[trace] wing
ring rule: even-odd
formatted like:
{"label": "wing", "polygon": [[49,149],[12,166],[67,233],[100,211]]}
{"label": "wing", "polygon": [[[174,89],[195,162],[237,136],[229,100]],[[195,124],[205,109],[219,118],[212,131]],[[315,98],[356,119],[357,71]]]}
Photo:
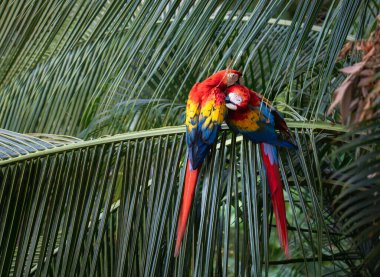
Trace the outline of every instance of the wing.
{"label": "wing", "polygon": [[196,97],[197,95],[197,91],[199,86],[199,82],[192,87],[192,88],[189,94],[189,98],[187,102],[186,109],[186,118],[185,122],[186,126],[186,140],[188,147],[189,147],[194,144],[197,139],[198,135],[198,129],[199,117],[201,109],[201,99]]}
{"label": "wing", "polygon": [[[289,130],[283,117],[280,112],[278,112],[276,108],[274,108],[270,101],[266,98],[260,94],[251,90],[250,91],[250,104],[253,106],[265,105],[267,110],[272,114],[274,123],[274,128],[284,133],[289,134]],[[267,115],[270,117],[272,116]]]}
{"label": "wing", "polygon": [[226,121],[228,125],[239,132],[256,132],[260,129],[259,122],[264,120],[265,119],[258,108],[250,107],[249,108],[242,111],[229,111],[229,113],[228,117]]}
{"label": "wing", "polygon": [[225,103],[225,96],[221,90],[217,88],[214,88],[213,91],[202,104],[199,120],[198,130],[202,135],[202,141],[209,145],[214,143],[221,125],[223,123],[227,110]]}
{"label": "wing", "polygon": [[249,105],[247,109],[240,111],[235,111],[230,115],[226,121],[230,128],[234,131],[242,134],[252,141],[256,143],[273,141],[277,139],[274,127],[274,118],[266,104],[263,103],[259,106],[255,106]]}
{"label": "wing", "polygon": [[188,105],[187,118],[190,119],[186,121],[187,129],[187,141],[189,152],[189,158],[193,169],[198,168],[204,160],[211,146],[215,142],[219,130],[227,111],[225,104],[225,96],[221,90],[216,87],[207,93],[207,97],[203,98],[201,104],[189,103],[190,99],[189,98]]}
{"label": "wing", "polygon": [[256,105],[249,104],[247,109],[234,111],[230,111],[226,122],[232,130],[243,135],[250,140],[256,143],[261,143],[265,142],[271,144],[290,148],[294,148],[295,146],[289,142],[280,139],[275,129],[284,128],[281,122],[287,127],[285,122],[277,111],[266,101],[256,102]]}

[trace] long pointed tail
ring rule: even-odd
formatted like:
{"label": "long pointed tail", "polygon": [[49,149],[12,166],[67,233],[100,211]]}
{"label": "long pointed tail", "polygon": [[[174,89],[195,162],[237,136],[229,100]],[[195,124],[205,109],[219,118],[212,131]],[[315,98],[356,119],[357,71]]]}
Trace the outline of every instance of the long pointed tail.
{"label": "long pointed tail", "polygon": [[185,177],[184,187],[180,213],[179,216],[177,228],[177,235],[175,248],[174,257],[178,257],[180,249],[182,240],[185,232],[188,218],[193,200],[196,185],[201,166],[196,169],[192,170],[190,165],[190,161],[188,160]]}
{"label": "long pointed tail", "polygon": [[277,227],[278,235],[281,246],[284,250],[286,256],[289,257],[288,242],[287,230],[286,221],[286,216],[284,196],[282,187],[283,187],[280,176],[277,150],[275,146],[265,143],[261,143],[260,145],[263,157],[263,160],[268,180],[268,184],[270,189],[273,208],[274,213]]}

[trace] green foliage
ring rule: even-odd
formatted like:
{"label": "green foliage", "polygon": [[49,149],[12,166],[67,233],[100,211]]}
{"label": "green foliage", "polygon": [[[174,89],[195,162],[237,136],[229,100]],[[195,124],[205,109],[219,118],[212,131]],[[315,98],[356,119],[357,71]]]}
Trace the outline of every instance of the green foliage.
{"label": "green foliage", "polygon": [[379,142],[380,135],[379,122],[378,118],[363,123],[353,131],[347,134],[342,138],[349,142],[338,149],[337,155],[351,157],[353,158],[343,163],[334,175],[335,183],[335,188],[339,193],[334,200],[335,204],[334,212],[340,219],[344,232],[352,236],[356,244],[357,248],[367,255],[365,263],[374,275],[379,274],[380,270],[380,262],[378,258],[380,253],[379,234],[380,207],[379,198],[380,189],[379,184],[380,153]]}
{"label": "green foliage", "polygon": [[[371,274],[376,266],[375,254],[379,252],[375,239],[367,239],[368,232],[378,232],[373,215],[363,216],[364,226],[347,218],[354,213],[363,214],[372,203],[347,202],[351,194],[358,199],[373,190],[360,191],[357,187],[366,186],[369,180],[351,182],[361,166],[353,162],[356,154],[347,148],[332,160],[332,155],[343,143],[339,136],[345,129],[329,122],[339,121],[339,115],[325,116],[332,92],[344,80],[338,70],[358,57],[336,63],[336,58],[345,41],[369,36],[380,5],[374,0],[297,1],[293,0],[201,1],[166,0],[124,1],[58,1],[19,0],[0,2],[0,129],[0,141],[0,275],[99,275],[103,276],[174,275],[248,275],[305,276]],[[258,149],[250,143],[223,131],[202,172],[183,248],[178,259],[172,257],[175,232],[183,181],[185,149],[183,126],[148,130],[152,128],[182,124],[187,94],[193,84],[218,70],[227,67],[242,69],[247,86],[260,92],[276,103],[288,119],[299,148],[298,152],[281,151],[281,169],[286,193],[291,257],[286,260],[277,242],[276,230]],[[347,193],[347,186],[340,189],[332,186],[342,181],[356,187]],[[377,136],[375,131],[358,138],[362,142]],[[353,141],[351,147],[359,147],[363,154],[369,148]],[[377,158],[373,153],[367,164]],[[337,169],[340,175],[330,178]]]}
{"label": "green foliage", "polygon": [[[19,0],[1,3],[2,9],[13,16],[0,18],[0,26],[11,26],[0,31],[4,43],[0,45],[0,50],[3,58],[0,76],[0,127],[21,133],[30,132],[57,133],[87,138],[183,123],[179,116],[183,111],[188,91],[195,82],[226,66],[242,69],[248,86],[261,92],[271,99],[283,93],[282,100],[307,119],[322,119],[332,90],[338,81],[334,78],[335,58],[355,23],[361,30],[366,22],[362,16],[372,18],[367,12],[365,1],[331,1],[328,5],[321,0],[308,3],[281,0],[271,1],[227,1],[220,3],[216,1],[132,1],[125,3],[118,1],[75,2],[67,1],[38,3]],[[321,27],[312,27],[318,19],[322,7],[328,11]],[[272,20],[273,16],[281,17],[287,12],[293,13],[293,21]],[[288,9],[297,6],[294,11]]]}
{"label": "green foliage", "polygon": [[[172,275],[181,276],[189,273],[202,275],[227,274],[271,274],[275,272],[287,275],[292,269],[303,275],[318,275],[324,273],[351,272],[358,258],[342,259],[348,244],[334,228],[325,223],[326,214],[317,203],[318,188],[312,178],[318,170],[316,161],[305,152],[290,153],[282,151],[281,172],[284,178],[287,195],[288,217],[291,259],[285,259],[278,243],[261,162],[255,145],[223,131],[221,138],[210,156],[202,173],[190,219],[189,226],[179,258],[173,258],[174,238],[182,188],[185,160],[184,128],[174,127],[134,133],[74,143],[51,148],[1,161],[2,190],[0,195],[2,216],[0,248],[2,275],[28,273],[63,275],[85,274],[116,275]],[[307,132],[294,130],[300,148],[311,142],[312,129]],[[22,143],[15,135],[15,141]]]}

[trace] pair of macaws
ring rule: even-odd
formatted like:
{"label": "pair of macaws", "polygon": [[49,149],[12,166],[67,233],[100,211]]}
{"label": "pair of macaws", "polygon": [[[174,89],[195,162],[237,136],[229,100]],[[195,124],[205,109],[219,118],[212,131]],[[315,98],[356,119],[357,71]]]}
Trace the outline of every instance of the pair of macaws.
{"label": "pair of macaws", "polygon": [[273,209],[276,220],[279,239],[281,245],[288,257],[288,243],[286,223],[285,205],[279,168],[276,146],[280,146],[292,149],[297,147],[291,143],[281,139],[275,130],[289,134],[289,130],[282,116],[272,107],[268,101],[259,94],[242,85],[236,84],[242,75],[240,71],[234,70],[222,70],[212,75],[202,82],[195,84],[190,91],[186,109],[186,139],[188,150],[188,159],[185,177],[182,203],[177,228],[177,236],[174,256],[178,256],[185,230],[201,166],[207,154],[216,140],[221,124],[225,120],[231,130],[242,135],[255,143],[260,143],[261,151],[270,189]]}

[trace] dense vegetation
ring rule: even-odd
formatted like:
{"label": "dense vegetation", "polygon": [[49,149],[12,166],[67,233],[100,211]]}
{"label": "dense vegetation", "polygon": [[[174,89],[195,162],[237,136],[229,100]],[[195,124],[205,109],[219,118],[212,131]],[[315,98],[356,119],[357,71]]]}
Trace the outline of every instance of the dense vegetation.
{"label": "dense vegetation", "polygon": [[[17,0],[0,2],[0,179],[0,275],[64,275],[134,276],[195,274],[199,275],[344,276],[356,275],[375,276],[380,272],[379,253],[380,215],[379,78],[380,44],[379,33],[375,33],[380,6],[377,0],[294,1],[290,0],[210,1],[154,0],[134,1],[38,1]],[[286,194],[291,257],[286,258],[279,246],[259,150],[257,146],[233,134],[225,127],[206,161],[197,190],[183,249],[177,259],[173,258],[174,237],[182,189],[186,151],[183,122],[187,95],[193,83],[225,67],[243,70],[246,86],[260,92],[274,103],[285,116],[300,151],[281,150],[281,168]],[[339,109],[329,108],[333,102]]]}

